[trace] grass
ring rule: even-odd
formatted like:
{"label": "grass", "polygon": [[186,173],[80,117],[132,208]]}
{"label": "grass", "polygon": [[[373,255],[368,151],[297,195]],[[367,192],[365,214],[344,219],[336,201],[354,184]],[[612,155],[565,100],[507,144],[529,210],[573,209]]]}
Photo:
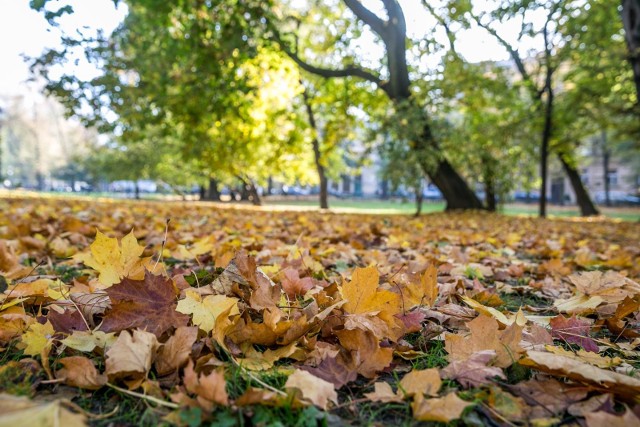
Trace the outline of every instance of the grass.
{"label": "grass", "polygon": [[[368,199],[346,199],[330,198],[329,204],[331,211],[340,213],[383,214],[414,214],[416,209],[415,203],[407,200],[397,199],[386,200]],[[53,193],[16,190],[0,190],[0,197],[30,197],[49,198],[60,197],[86,199],[99,199],[117,201],[135,201],[129,197],[120,193]],[[263,198],[264,208],[283,210],[318,210],[317,196],[288,197],[276,196]],[[629,221],[640,221],[640,207],[614,207],[610,208],[598,206],[603,215],[608,218]],[[500,213],[513,216],[538,216],[538,204],[508,203],[499,209]],[[548,217],[559,217],[564,218],[579,217],[580,213],[577,206],[565,206],[547,205]],[[436,201],[428,200],[423,202],[421,213],[425,214],[445,211],[445,201]],[[141,199],[151,201],[180,201],[180,197],[157,194],[149,194],[143,193]],[[247,202],[240,203],[215,203],[218,207],[252,207]],[[190,197],[188,203],[195,200]]]}
{"label": "grass", "polygon": [[[331,210],[348,213],[397,214],[414,214],[416,208],[413,202],[397,200],[333,199],[329,202]],[[613,208],[599,207],[601,211],[606,217],[628,221],[640,221],[640,208]],[[319,205],[316,199],[292,199],[264,200],[267,206],[303,208],[315,208]],[[538,204],[509,204],[503,205],[499,212],[508,215],[538,216]],[[562,206],[548,205],[548,213],[549,217],[576,217],[580,215],[579,209],[575,206]],[[422,213],[444,212],[445,205],[444,201],[424,201],[422,209]]]}

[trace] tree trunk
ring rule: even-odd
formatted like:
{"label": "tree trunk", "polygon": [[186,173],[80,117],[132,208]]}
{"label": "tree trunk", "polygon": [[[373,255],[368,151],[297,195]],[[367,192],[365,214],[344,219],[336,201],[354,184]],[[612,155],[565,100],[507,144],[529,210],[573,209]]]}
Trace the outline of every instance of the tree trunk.
{"label": "tree trunk", "polygon": [[485,190],[485,205],[488,211],[495,212],[497,209],[497,205],[495,185],[495,161],[488,152],[481,153],[481,161],[483,173],[483,178]]}
{"label": "tree trunk", "polygon": [[539,208],[539,216],[544,218],[547,214],[546,210],[547,206],[547,186],[548,170],[547,172],[548,160],[549,144],[551,136],[552,116],[551,110],[552,106],[552,98],[551,91],[548,91],[548,97],[545,114],[545,121],[543,130],[540,157],[540,170],[541,182]]}
{"label": "tree trunk", "polygon": [[136,200],[139,200],[140,198],[140,188],[137,180],[135,180],[134,183],[134,196]]}
{"label": "tree trunk", "polygon": [[640,0],[622,0],[622,19],[625,32],[625,37],[629,52],[629,60],[631,64],[633,72],[637,95],[637,102],[640,103]]}
{"label": "tree trunk", "polygon": [[260,206],[262,205],[260,197],[255,184],[253,180],[249,180],[248,189],[249,195],[249,199],[254,206]]}
{"label": "tree trunk", "polygon": [[578,172],[571,164],[567,162],[563,156],[559,154],[558,157],[562,165],[565,172],[569,179],[575,194],[577,203],[581,211],[581,216],[590,216],[599,215],[599,212],[592,201],[586,189],[583,184]]}
{"label": "tree trunk", "polygon": [[220,201],[220,195],[221,197],[218,187],[218,181],[214,178],[209,178],[209,184],[207,189],[206,200],[211,201]]}
{"label": "tree trunk", "polygon": [[306,88],[305,87],[302,93],[303,99],[305,105],[309,123],[314,135],[312,139],[312,146],[314,154],[314,160],[319,179],[320,188],[319,197],[320,209],[328,209],[328,184],[325,172],[325,169],[322,163],[322,159],[320,147],[320,142],[318,138],[319,131],[318,133],[317,125],[314,114]]}
{"label": "tree trunk", "polygon": [[[440,157],[434,172],[424,155],[419,155],[418,160],[423,171],[427,175],[431,181],[441,192],[446,202],[446,210],[481,209],[485,208],[475,193],[453,167],[446,158]],[[423,131],[420,139],[416,141],[415,149],[420,153],[431,151],[439,146],[432,136],[430,127],[425,116],[425,123],[423,127]]]}
{"label": "tree trunk", "polygon": [[423,200],[423,198],[422,185],[417,185],[415,190],[416,210],[416,211],[414,215],[416,218],[420,216],[422,208]]}
{"label": "tree trunk", "polygon": [[236,175],[241,182],[241,200],[248,200],[255,206],[262,206],[261,200],[254,181],[250,178],[239,175]]}
{"label": "tree trunk", "polygon": [[206,190],[204,185],[199,185],[199,200],[203,201],[204,199],[205,201],[206,194]]}

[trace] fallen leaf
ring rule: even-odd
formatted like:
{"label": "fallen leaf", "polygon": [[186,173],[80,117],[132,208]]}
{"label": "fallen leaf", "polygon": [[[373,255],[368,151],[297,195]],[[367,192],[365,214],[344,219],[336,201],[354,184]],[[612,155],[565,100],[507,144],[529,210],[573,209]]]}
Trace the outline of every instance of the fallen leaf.
{"label": "fallen leaf", "polygon": [[403,399],[401,395],[394,393],[391,387],[388,383],[384,382],[376,382],[374,385],[374,391],[369,393],[365,393],[364,396],[368,399],[373,402],[381,402],[385,403],[396,402],[401,402]]}
{"label": "fallen leaf", "polygon": [[69,336],[61,340],[62,343],[69,347],[82,352],[91,352],[97,347],[102,349],[111,346],[116,340],[115,333],[107,333],[100,331],[75,331]]}
{"label": "fallen leaf", "polygon": [[301,399],[310,403],[324,410],[327,410],[330,402],[336,404],[338,403],[338,396],[333,384],[313,375],[305,370],[296,369],[288,378],[285,384],[285,388],[299,395]]}
{"label": "fallen leaf", "polygon": [[74,260],[79,261],[99,272],[99,281],[106,287],[110,286],[127,277],[133,280],[143,280],[145,273],[145,266],[150,264],[150,258],[140,258],[144,251],[144,247],[139,245],[132,231],[122,239],[119,245],[117,238],[109,238],[97,229],[95,241],[90,245],[90,253],[79,253],[73,256]]}
{"label": "fallen leaf", "polygon": [[198,375],[194,370],[193,363],[190,359],[184,371],[184,382],[185,386],[189,392],[197,396],[197,401],[202,405],[204,409],[211,411],[214,405],[225,405],[229,404],[228,395],[226,391],[226,383],[223,372],[213,371],[207,375]]}
{"label": "fallen leaf", "polygon": [[106,369],[105,373],[112,381],[116,379],[133,377],[134,378],[144,378],[149,371],[159,344],[155,335],[146,331],[134,330],[132,334],[125,330],[121,332],[116,341],[106,352]]}
{"label": "fallen leaf", "polygon": [[491,379],[496,377],[507,380],[501,368],[487,365],[497,356],[495,350],[483,350],[472,354],[467,360],[454,360],[449,365],[442,369],[442,375],[446,378],[458,381],[464,388],[477,387],[486,384],[492,383]]}
{"label": "fallen leaf", "polygon": [[591,326],[590,322],[576,318],[575,315],[568,319],[561,315],[551,319],[550,324],[553,338],[560,339],[568,343],[576,344],[584,348],[585,350],[597,353],[599,350],[597,344],[589,335]]}
{"label": "fallen leaf", "polygon": [[405,375],[400,382],[399,388],[409,397],[417,395],[421,396],[425,394],[431,396],[437,396],[442,383],[438,369],[432,368],[431,369],[419,370],[413,370]]}
{"label": "fallen leaf", "polygon": [[457,396],[455,392],[451,392],[444,397],[438,398],[425,399],[418,396],[411,405],[413,413],[413,417],[417,420],[422,421],[448,422],[459,419],[465,409],[474,403],[464,401]]}
{"label": "fallen leaf", "polygon": [[21,342],[24,347],[24,355],[34,356],[39,355],[46,349],[51,347],[53,338],[55,332],[53,327],[48,320],[45,324],[35,323],[31,324],[26,332],[21,336]]}
{"label": "fallen leaf", "polygon": [[176,311],[176,296],[172,282],[169,278],[154,275],[146,271],[143,281],[126,278],[106,290],[112,304],[111,309],[106,312],[100,329],[106,332],[116,332],[126,329],[136,328],[146,330],[159,337],[170,328],[175,328],[186,325],[189,317]]}
{"label": "fallen leaf", "polygon": [[74,413],[68,409],[74,406],[63,400],[56,400],[49,402],[34,402],[25,397],[14,396],[2,393],[0,396],[0,427],[14,427],[20,425],[32,427],[50,427],[54,426],[75,427],[83,427],[87,425],[87,418],[82,414]]}
{"label": "fallen leaf", "polygon": [[156,370],[159,376],[163,376],[175,371],[186,364],[188,360],[193,346],[197,339],[198,331],[197,327],[190,327],[182,326],[177,328],[174,334],[159,349],[155,362]]}
{"label": "fallen leaf", "polygon": [[494,319],[485,315],[481,315],[466,324],[470,331],[470,335],[450,334],[445,334],[445,348],[449,356],[449,361],[462,361],[467,360],[474,354],[483,350],[494,350],[496,353],[496,358],[491,364],[498,367],[507,367],[517,361],[523,350],[519,345],[522,334],[522,327],[514,323],[502,331],[498,331],[498,322]]}
{"label": "fallen leaf", "polygon": [[602,369],[568,357],[540,351],[528,351],[526,357],[519,361],[520,364],[552,374],[566,377],[573,380],[592,385],[594,387],[604,391],[629,397],[637,396],[640,392],[640,379]]}
{"label": "fallen leaf", "polygon": [[438,295],[437,268],[432,264],[430,264],[420,277],[420,283],[411,283],[404,287],[401,294],[404,310],[407,311],[416,306],[424,305],[430,307],[434,305]]}
{"label": "fallen leaf", "polygon": [[352,280],[344,284],[340,290],[342,297],[346,302],[343,307],[344,311],[352,314],[377,313],[383,311],[387,312],[393,315],[398,313],[400,308],[398,295],[390,291],[378,289],[379,283],[379,274],[376,267],[372,266],[365,268],[356,268],[352,275]]}
{"label": "fallen leaf", "polygon": [[332,383],[336,389],[339,389],[350,382],[355,381],[357,377],[357,372],[349,367],[339,359],[336,357],[326,357],[315,367],[305,366],[301,366],[300,369],[308,371],[315,376]]}
{"label": "fallen leaf", "polygon": [[228,312],[227,316],[238,314],[239,312],[237,304],[239,299],[223,295],[210,295],[203,298],[196,292],[188,289],[185,293],[185,297],[178,302],[176,310],[181,313],[192,315],[192,322],[205,332],[211,332],[214,328],[216,320],[222,312]]}
{"label": "fallen leaf", "polygon": [[60,358],[58,362],[64,366],[56,372],[56,378],[65,379],[64,383],[69,386],[92,390],[97,390],[107,383],[107,376],[100,374],[91,360],[85,357],[79,356]]}
{"label": "fallen leaf", "polygon": [[613,414],[602,411],[588,413],[584,415],[587,427],[599,427],[603,426],[612,427],[623,427],[640,426],[640,419],[632,411],[627,408],[623,414]]}
{"label": "fallen leaf", "polygon": [[282,273],[283,276],[282,281],[282,288],[290,299],[294,299],[297,295],[304,295],[306,292],[314,287],[314,283],[311,277],[300,278],[298,271],[292,268],[287,268]]}

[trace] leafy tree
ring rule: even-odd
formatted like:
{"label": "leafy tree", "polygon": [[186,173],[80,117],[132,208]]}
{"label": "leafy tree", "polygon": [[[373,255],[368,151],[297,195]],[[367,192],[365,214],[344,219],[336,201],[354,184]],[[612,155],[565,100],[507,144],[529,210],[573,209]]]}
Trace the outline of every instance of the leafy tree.
{"label": "leafy tree", "polygon": [[637,98],[637,102],[640,102],[640,0],[622,0],[622,11],[621,15],[625,31],[625,38],[628,49],[628,56],[633,72]]}
{"label": "leafy tree", "polygon": [[[407,58],[407,46],[406,23],[401,5],[396,0],[382,0],[386,18],[382,18],[358,0],[343,0],[340,4],[351,12],[351,18],[347,21],[342,17],[331,27],[336,33],[322,43],[323,47],[331,39],[334,48],[339,48],[326,56],[333,59],[334,67],[311,64],[305,57],[314,56],[313,49],[314,37],[305,40],[299,37],[299,25],[288,32],[285,24],[289,17],[281,17],[280,21],[270,20],[271,29],[280,45],[301,68],[309,72],[326,78],[355,77],[369,82],[386,94],[397,110],[399,115],[415,117],[418,121],[407,126],[403,139],[408,142],[411,149],[416,151],[423,171],[442,192],[447,202],[447,209],[483,208],[482,204],[461,176],[453,167],[442,151],[440,144],[435,138],[426,109],[412,92],[412,85]],[[357,64],[357,59],[353,55],[343,56],[337,59],[346,40],[342,38],[341,30],[347,29],[349,35],[359,35],[365,25],[370,29],[385,48],[384,65],[381,70],[375,71]],[[292,31],[294,33],[293,42],[287,37]],[[297,43],[299,39],[309,43],[304,44]],[[342,9],[336,9],[340,14]]]}

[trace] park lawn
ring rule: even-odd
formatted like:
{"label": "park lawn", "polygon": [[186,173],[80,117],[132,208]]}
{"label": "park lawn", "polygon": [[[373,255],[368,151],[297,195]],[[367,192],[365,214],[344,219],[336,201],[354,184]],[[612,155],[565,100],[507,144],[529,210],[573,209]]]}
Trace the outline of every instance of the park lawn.
{"label": "park lawn", "polygon": [[[398,200],[338,199],[330,199],[330,208],[336,212],[355,213],[388,214],[414,214],[416,210],[415,203]],[[615,208],[599,207],[605,217],[629,221],[640,221],[640,208],[625,207]],[[499,212],[508,215],[538,216],[538,204],[509,203],[502,206]],[[301,200],[281,198],[277,200],[266,198],[265,205],[284,207],[288,206],[313,208],[318,206],[317,200],[308,198]],[[550,217],[577,217],[581,214],[576,206],[562,206],[548,205],[548,213]],[[444,212],[445,203],[441,201],[424,201],[422,208],[422,213]]]}
{"label": "park lawn", "polygon": [[[636,223],[606,219],[542,219],[475,212],[433,213],[420,217],[322,212],[304,207],[294,210],[173,201],[144,201],[6,194],[0,198],[0,404],[0,424],[9,416],[23,419],[35,410],[47,417],[74,419],[74,425],[247,425],[412,425],[419,421],[467,425],[521,424],[535,418],[542,424],[561,424],[589,418],[631,426],[636,420],[631,409],[640,391],[637,327],[640,305],[640,228]],[[607,399],[619,412],[598,411],[597,399]]]}

